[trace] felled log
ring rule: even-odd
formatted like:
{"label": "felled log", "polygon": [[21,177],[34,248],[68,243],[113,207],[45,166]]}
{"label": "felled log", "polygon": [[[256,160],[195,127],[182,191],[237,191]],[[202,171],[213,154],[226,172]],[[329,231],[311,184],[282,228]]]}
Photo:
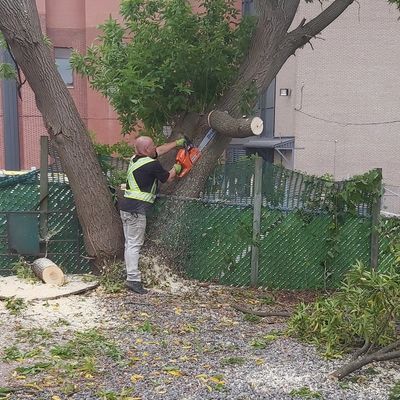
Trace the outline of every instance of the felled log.
{"label": "felled log", "polygon": [[258,136],[262,134],[263,128],[263,121],[261,118],[257,117],[242,118],[236,119],[231,116],[225,112],[215,110],[210,112],[208,116],[208,125],[214,129],[220,134],[234,138],[242,138],[251,136],[255,135]]}
{"label": "felled log", "polygon": [[60,286],[64,284],[65,280],[64,274],[62,270],[54,263],[50,259],[46,258],[40,258],[33,261],[32,266],[32,270],[37,277],[47,284],[52,284]]}

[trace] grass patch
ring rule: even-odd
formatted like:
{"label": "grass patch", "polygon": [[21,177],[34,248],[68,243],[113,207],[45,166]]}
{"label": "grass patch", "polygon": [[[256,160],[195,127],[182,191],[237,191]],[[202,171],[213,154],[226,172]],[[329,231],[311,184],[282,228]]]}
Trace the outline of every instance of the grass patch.
{"label": "grass patch", "polygon": [[256,324],[257,322],[258,324],[261,320],[261,317],[259,316],[247,313],[243,316],[244,321]]}
{"label": "grass patch", "polygon": [[400,400],[400,381],[398,381],[391,389],[389,393],[389,395],[388,400]]}
{"label": "grass patch", "polygon": [[279,338],[283,333],[279,331],[272,331],[265,335],[259,338],[254,339],[250,344],[253,348],[258,349],[264,349],[268,347],[271,343]]}
{"label": "grass patch", "polygon": [[17,346],[12,346],[4,349],[3,354],[2,360],[7,361],[5,362],[16,361],[23,361],[23,360],[35,357],[41,354],[42,353],[42,349],[38,348],[25,352],[20,350]]}
{"label": "grass patch", "polygon": [[293,389],[289,394],[292,396],[301,398],[306,399],[321,399],[323,398],[320,392],[317,392],[313,391],[307,387],[303,387],[298,389]]}
{"label": "grass patch", "polygon": [[50,362],[39,362],[34,364],[26,366],[17,367],[15,370],[18,373],[22,375],[36,375],[52,367],[54,364]]}
{"label": "grass patch", "polygon": [[5,302],[5,308],[13,315],[19,315],[21,314],[23,310],[27,308],[27,305],[25,301],[21,298],[15,297],[10,297],[12,298],[8,298]]}
{"label": "grass patch", "polygon": [[34,328],[30,329],[21,329],[17,331],[16,336],[19,340],[24,342],[28,342],[32,344],[36,343],[38,344],[53,337],[53,333],[51,331],[41,328]]}
{"label": "grass patch", "polygon": [[115,343],[109,340],[102,335],[95,329],[76,333],[74,338],[65,344],[61,345],[57,345],[50,349],[50,354],[64,360],[79,359],[87,357],[93,357],[102,355],[107,356],[114,360],[120,360],[122,357],[122,353]]}
{"label": "grass patch", "polygon": [[240,357],[232,356],[234,357],[229,357],[223,358],[220,360],[220,364],[223,366],[236,365],[242,365],[246,363],[246,359],[244,357]]}

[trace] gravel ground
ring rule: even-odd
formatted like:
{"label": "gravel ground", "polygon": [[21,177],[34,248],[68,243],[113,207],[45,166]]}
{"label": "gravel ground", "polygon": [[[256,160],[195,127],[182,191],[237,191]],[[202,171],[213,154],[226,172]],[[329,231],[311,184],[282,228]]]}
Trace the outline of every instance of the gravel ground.
{"label": "gravel ground", "polygon": [[[15,399],[89,400],[94,399],[119,400],[232,399],[269,399],[274,400],[312,398],[357,400],[366,399],[387,399],[389,390],[400,378],[400,365],[395,363],[384,363],[369,366],[340,383],[331,380],[326,376],[344,361],[326,361],[312,347],[283,336],[284,318],[251,318],[233,309],[231,303],[238,303],[257,309],[290,310],[299,300],[311,298],[308,294],[294,294],[289,292],[269,293],[263,291],[203,286],[197,286],[188,294],[182,295],[154,292],[144,297],[131,294],[107,295],[98,290],[90,294],[31,304],[18,316],[11,316],[4,303],[0,303],[0,353],[3,358],[0,362],[0,387],[14,388],[8,398]],[[67,343],[80,331],[98,332],[116,347],[111,349],[104,343],[98,346],[99,351],[78,360],[74,367],[64,365],[65,355],[54,356],[51,349]],[[37,347],[41,348],[41,354],[5,361],[4,356],[14,344],[22,353]],[[47,369],[27,373],[16,368],[50,361],[55,364]],[[92,367],[87,359],[95,359],[96,368]],[[43,332],[53,332],[50,337]]]}

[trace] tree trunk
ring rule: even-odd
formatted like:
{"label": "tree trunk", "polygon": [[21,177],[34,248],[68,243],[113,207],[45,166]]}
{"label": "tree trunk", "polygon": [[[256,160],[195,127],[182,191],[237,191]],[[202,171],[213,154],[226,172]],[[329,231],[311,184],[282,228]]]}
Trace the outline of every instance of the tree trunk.
{"label": "tree trunk", "polygon": [[101,170],[90,139],[85,126],[81,119],[71,96],[57,70],[52,52],[44,40],[36,7],[35,0],[0,0],[0,28],[7,42],[18,65],[23,72],[30,86],[35,94],[36,104],[42,115],[51,140],[59,154],[63,169],[68,177],[74,197],[78,216],[84,232],[85,246],[88,253],[97,263],[122,255],[123,237],[121,222],[112,201],[111,195],[107,187],[106,179]]}

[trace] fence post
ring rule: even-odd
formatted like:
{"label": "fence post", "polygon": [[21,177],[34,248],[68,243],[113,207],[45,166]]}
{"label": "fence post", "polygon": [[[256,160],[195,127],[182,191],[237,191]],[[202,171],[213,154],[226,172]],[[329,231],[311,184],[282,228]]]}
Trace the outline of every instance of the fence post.
{"label": "fence post", "polygon": [[[381,193],[372,206],[371,213],[371,257],[370,261],[372,270],[376,270],[378,266],[379,252],[379,226],[380,222],[381,198]],[[379,188],[382,189],[382,168],[377,168],[379,175]]]}
{"label": "fence post", "polygon": [[262,176],[263,160],[261,157],[257,156],[255,163],[254,186],[253,211],[253,229],[252,244],[251,267],[251,286],[256,287],[258,282],[259,268],[259,245],[261,222],[262,193]]}
{"label": "fence post", "polygon": [[48,233],[48,172],[48,153],[49,149],[48,136],[41,136],[40,139],[40,201],[39,206],[40,210],[39,229],[40,236],[42,240],[41,248],[41,252],[45,252],[45,249],[43,247],[44,240]]}

